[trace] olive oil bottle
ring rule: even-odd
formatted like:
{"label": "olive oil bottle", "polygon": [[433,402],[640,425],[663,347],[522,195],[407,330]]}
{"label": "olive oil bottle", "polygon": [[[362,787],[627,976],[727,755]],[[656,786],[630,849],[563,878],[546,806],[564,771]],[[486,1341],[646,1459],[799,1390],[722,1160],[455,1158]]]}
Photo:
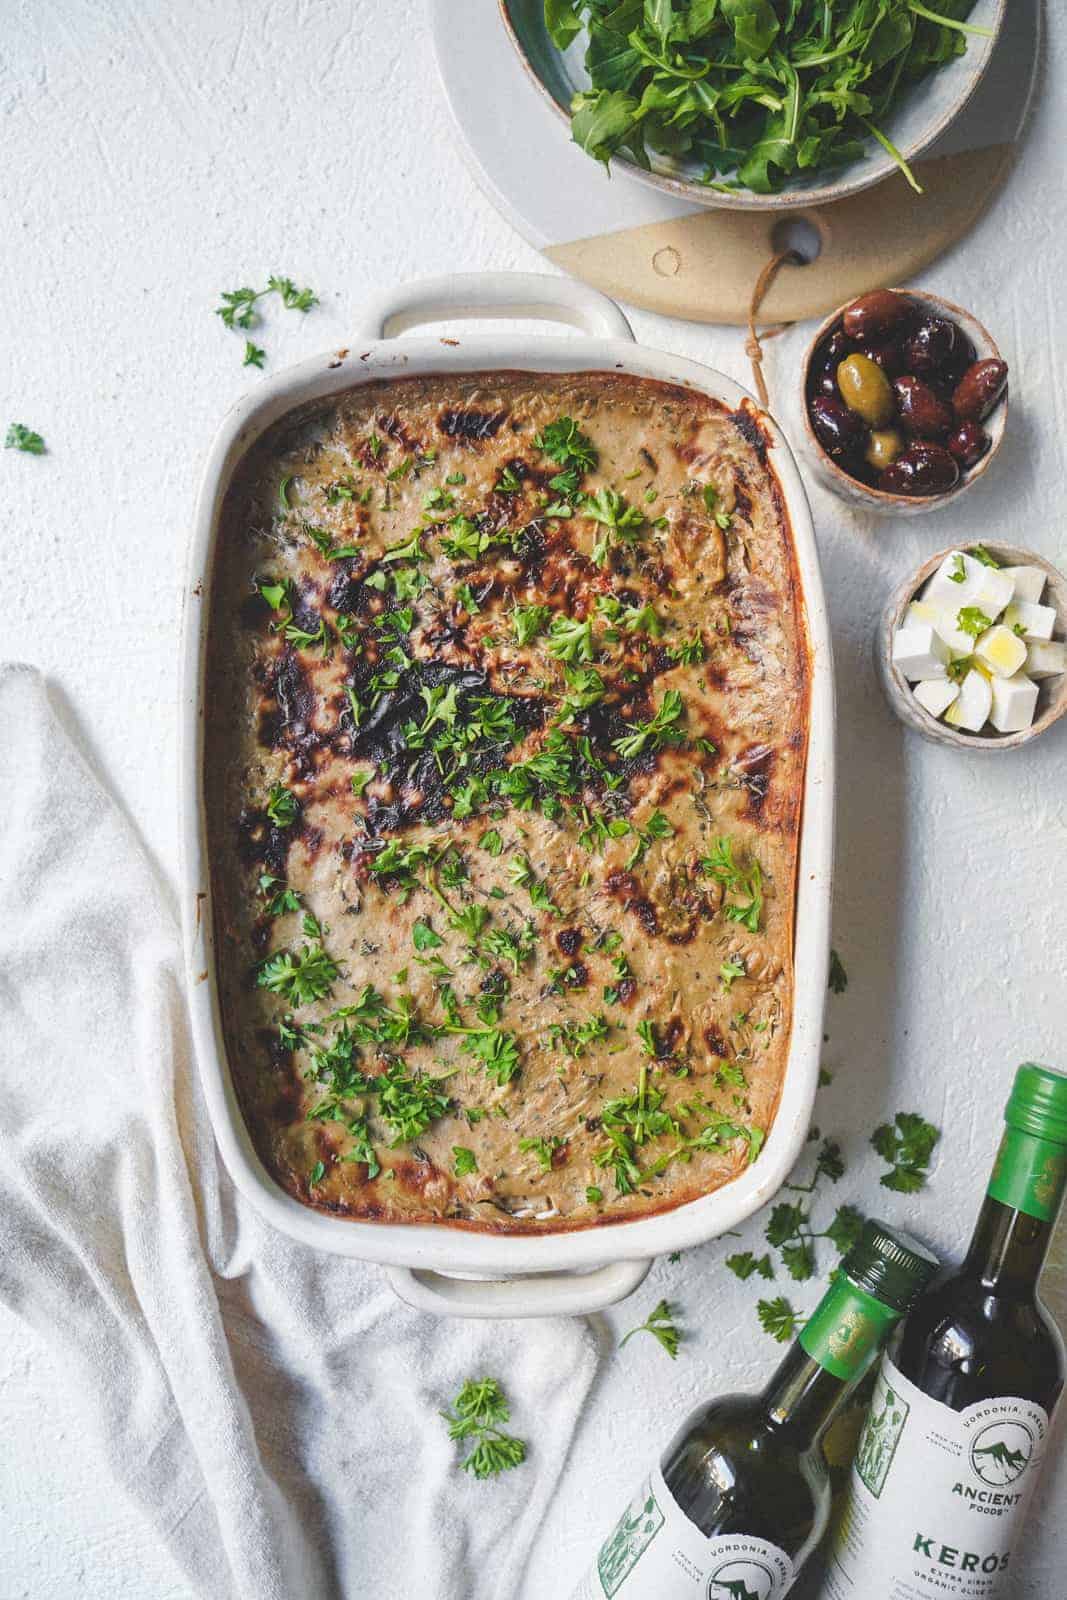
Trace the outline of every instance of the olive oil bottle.
{"label": "olive oil bottle", "polygon": [[878,1375],[872,1404],[857,1451],[843,1511],[829,1542],[819,1600],[1005,1600],[1019,1593],[1012,1566],[1032,1489],[1039,1474],[1052,1412],[1064,1383],[1064,1343],[1037,1295],[1037,1283],[1067,1181],[1067,1075],[1027,1063],[1019,1068],[1005,1112],[1006,1127],[965,1262],[926,1293],[898,1329]]}
{"label": "olive oil bottle", "polygon": [[819,1442],[834,1413],[871,1364],[886,1338],[936,1269],[937,1261],[910,1238],[870,1221],[810,1319],[761,1394],[724,1396],[701,1407],[688,1417],[601,1547],[572,1600],[704,1600],[777,1600],[786,1594],[826,1527],[831,1489]]}

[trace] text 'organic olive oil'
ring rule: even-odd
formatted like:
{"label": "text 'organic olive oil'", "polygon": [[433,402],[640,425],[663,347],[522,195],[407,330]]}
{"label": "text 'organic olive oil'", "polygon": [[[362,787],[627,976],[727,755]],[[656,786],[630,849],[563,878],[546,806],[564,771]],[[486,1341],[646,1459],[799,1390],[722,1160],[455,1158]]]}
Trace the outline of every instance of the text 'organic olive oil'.
{"label": "text 'organic olive oil'", "polygon": [[901,1325],[883,1362],[853,1468],[844,1512],[830,1539],[820,1600],[1006,1600],[1020,1593],[1012,1572],[1027,1507],[1041,1467],[1052,1411],[1064,1384],[1064,1345],[1035,1291],[1067,1180],[1067,1076],[1030,1063],[1019,1068],[1005,1114],[1006,1128],[969,1250],[961,1267],[928,1291]]}
{"label": "text 'organic olive oil'", "polygon": [[885,1340],[936,1269],[936,1260],[910,1238],[870,1221],[797,1340],[761,1394],[727,1396],[700,1407],[687,1419],[610,1533],[571,1600],[740,1600],[776,1600],[787,1594],[827,1525],[831,1490],[819,1443],[835,1412],[871,1364]]}

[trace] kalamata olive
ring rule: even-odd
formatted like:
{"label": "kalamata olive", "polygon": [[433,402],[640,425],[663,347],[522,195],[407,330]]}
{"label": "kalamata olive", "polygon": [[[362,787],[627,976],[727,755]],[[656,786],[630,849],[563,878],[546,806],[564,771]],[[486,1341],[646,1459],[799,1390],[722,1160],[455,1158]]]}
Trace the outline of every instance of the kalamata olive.
{"label": "kalamata olive", "polygon": [[809,413],[815,435],[828,454],[835,459],[846,459],[850,456],[858,456],[867,431],[860,417],[843,404],[840,399],[818,394],[811,399]]}
{"label": "kalamata olive", "polygon": [[904,349],[908,371],[924,374],[933,372],[949,365],[956,350],[959,330],[955,323],[935,316],[930,316],[923,319],[905,342]]}
{"label": "kalamata olive", "polygon": [[977,463],[989,449],[991,441],[979,422],[968,420],[960,423],[950,434],[946,442],[948,450],[964,468],[969,468]]}
{"label": "kalamata olive", "polygon": [[892,339],[869,344],[864,347],[864,353],[873,361],[891,378],[901,375],[905,370],[904,346],[898,341]]}
{"label": "kalamata olive", "polygon": [[904,375],[895,380],[893,388],[900,417],[907,431],[916,437],[940,439],[950,430],[954,420],[951,407],[944,403],[926,383],[912,375]]}
{"label": "kalamata olive", "polygon": [[879,289],[862,296],[845,308],[842,317],[842,327],[848,337],[864,343],[882,339],[903,327],[914,315],[914,303],[907,297],[889,290]]}
{"label": "kalamata olive", "polygon": [[922,440],[914,440],[881,475],[878,486],[885,491],[904,495],[919,496],[942,493],[954,487],[960,477],[960,469],[956,460],[942,446]]}
{"label": "kalamata olive", "polygon": [[845,359],[837,369],[838,389],[847,406],[871,426],[877,428],[884,427],[893,415],[894,405],[893,393],[888,379],[880,367],[864,354],[857,352]]}
{"label": "kalamata olive", "polygon": [[985,419],[1001,397],[1007,382],[1008,370],[1007,364],[997,359],[986,359],[972,364],[963,375],[954,391],[953,402],[957,417],[961,420],[981,421]]}
{"label": "kalamata olive", "polygon": [[819,394],[838,399],[839,395],[836,378],[836,364],[832,364],[813,371],[809,387],[809,392],[812,396]]}
{"label": "kalamata olive", "polygon": [[877,471],[883,470],[891,465],[901,453],[904,443],[901,433],[894,428],[884,430],[873,430],[870,434],[864,456],[866,463]]}

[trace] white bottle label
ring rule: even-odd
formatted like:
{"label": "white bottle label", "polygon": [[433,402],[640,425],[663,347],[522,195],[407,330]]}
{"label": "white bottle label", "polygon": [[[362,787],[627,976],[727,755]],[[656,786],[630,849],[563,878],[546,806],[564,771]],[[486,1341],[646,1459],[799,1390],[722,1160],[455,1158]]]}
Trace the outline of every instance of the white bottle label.
{"label": "white bottle label", "polygon": [[791,1589],[796,1571],[790,1557],[778,1547],[760,1538],[740,1534],[707,1538],[679,1507],[657,1467],[648,1477],[599,1550],[593,1567],[573,1593],[574,1600],[691,1600],[779,1600]]}
{"label": "white bottle label", "polygon": [[1042,1407],[1020,1398],[993,1398],[957,1412],[924,1394],[885,1357],[854,1463],[846,1508],[831,1538],[821,1600],[986,1600],[1012,1593],[1011,1558],[1041,1466],[1049,1419]]}

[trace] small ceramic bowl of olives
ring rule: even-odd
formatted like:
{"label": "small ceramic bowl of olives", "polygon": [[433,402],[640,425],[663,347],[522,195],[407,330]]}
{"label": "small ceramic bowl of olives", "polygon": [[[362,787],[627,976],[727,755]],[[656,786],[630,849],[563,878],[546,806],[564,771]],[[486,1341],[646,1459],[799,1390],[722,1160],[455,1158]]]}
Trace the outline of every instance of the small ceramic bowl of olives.
{"label": "small ceramic bowl of olives", "polygon": [[828,487],[859,506],[885,514],[912,515],[948,504],[985,473],[1001,442],[1006,424],[1008,369],[988,331],[968,313],[941,298],[918,291],[879,288],[838,309],[821,325],[809,350],[804,373],[804,411],[808,449],[819,477]]}

